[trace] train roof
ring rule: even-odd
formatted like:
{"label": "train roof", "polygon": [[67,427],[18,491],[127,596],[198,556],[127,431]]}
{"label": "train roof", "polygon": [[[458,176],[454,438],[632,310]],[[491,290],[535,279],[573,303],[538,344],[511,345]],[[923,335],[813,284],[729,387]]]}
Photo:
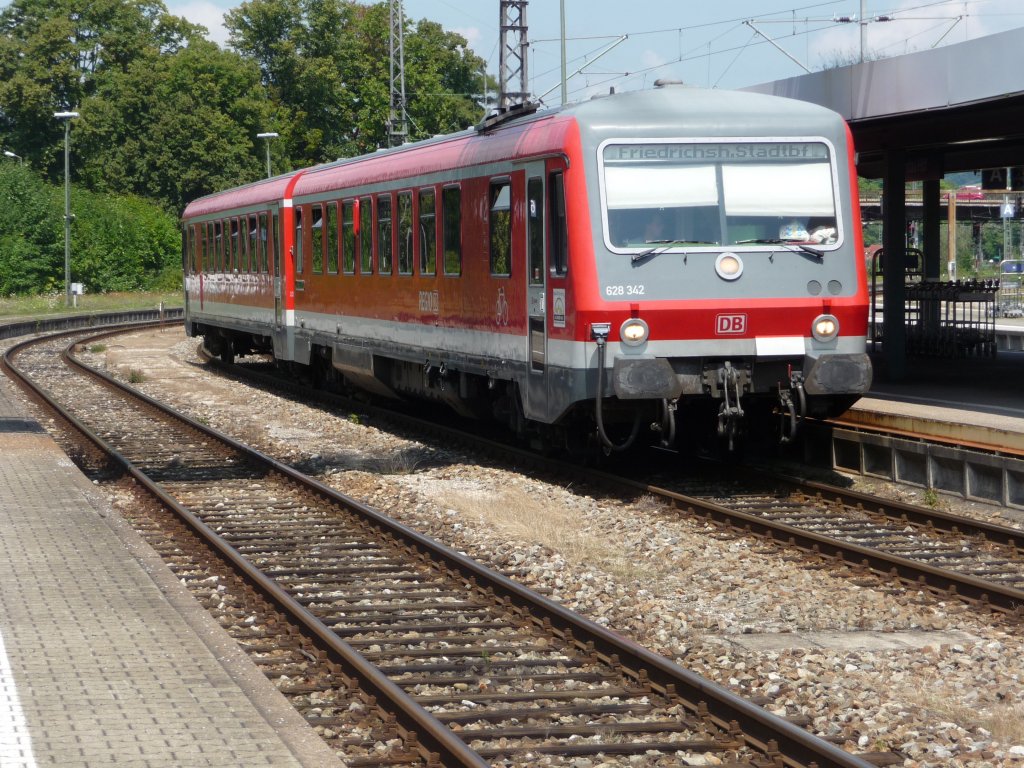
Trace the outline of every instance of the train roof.
{"label": "train roof", "polygon": [[289,187],[297,177],[306,171],[302,169],[271,178],[262,180],[205,196],[189,203],[182,214],[183,218],[203,215],[205,214],[277,201],[289,196]]}
{"label": "train roof", "polygon": [[609,135],[636,136],[673,134],[681,137],[744,136],[783,136],[808,135],[818,132],[833,133],[845,125],[838,113],[815,104],[776,96],[758,98],[765,94],[693,87],[678,83],[670,83],[651,89],[625,92],[597,97],[567,106],[564,111],[575,116],[584,131]]}
{"label": "train roof", "polygon": [[297,182],[294,192],[296,196],[311,195],[361,183],[364,176],[371,174],[375,181],[408,176],[411,163],[415,163],[416,173],[432,173],[486,163],[563,152],[569,134],[575,127],[570,116],[552,111],[505,123],[494,131],[481,131],[474,129],[409,144],[392,149],[343,160],[311,170]]}
{"label": "train roof", "polygon": [[668,84],[651,89],[610,94],[552,109],[512,111],[503,119],[491,120],[475,128],[298,171],[200,198],[188,205],[182,216],[194,216],[301,196],[314,195],[359,184],[368,179],[379,181],[408,176],[412,162],[417,174],[438,172],[482,163],[564,152],[568,139],[582,134],[584,142],[592,145],[605,136],[782,136],[815,135],[836,136],[846,128],[841,116],[826,107],[773,95],[691,87],[680,84]]}

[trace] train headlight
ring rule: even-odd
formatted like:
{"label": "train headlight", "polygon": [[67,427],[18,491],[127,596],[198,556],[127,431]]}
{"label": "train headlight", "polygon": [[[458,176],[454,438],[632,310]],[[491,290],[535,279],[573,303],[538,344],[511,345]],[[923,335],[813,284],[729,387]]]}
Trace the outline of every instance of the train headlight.
{"label": "train headlight", "polygon": [[740,277],[743,271],[743,263],[738,255],[730,252],[724,252],[719,255],[716,260],[715,265],[716,272],[721,279],[732,281]]}
{"label": "train headlight", "polygon": [[649,328],[644,320],[637,318],[630,318],[625,321],[620,328],[620,339],[622,343],[631,346],[638,346],[646,342],[649,334]]}
{"label": "train headlight", "polygon": [[812,322],[812,334],[815,339],[820,342],[827,342],[835,339],[839,331],[839,323],[837,318],[832,315],[820,315]]}

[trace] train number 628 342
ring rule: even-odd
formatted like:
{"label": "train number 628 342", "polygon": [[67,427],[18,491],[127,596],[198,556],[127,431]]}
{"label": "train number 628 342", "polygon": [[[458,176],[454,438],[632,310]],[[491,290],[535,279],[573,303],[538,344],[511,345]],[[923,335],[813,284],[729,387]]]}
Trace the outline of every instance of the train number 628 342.
{"label": "train number 628 342", "polygon": [[645,294],[645,285],[641,284],[631,284],[627,285],[609,285],[605,286],[605,295],[609,297],[620,296],[639,296]]}

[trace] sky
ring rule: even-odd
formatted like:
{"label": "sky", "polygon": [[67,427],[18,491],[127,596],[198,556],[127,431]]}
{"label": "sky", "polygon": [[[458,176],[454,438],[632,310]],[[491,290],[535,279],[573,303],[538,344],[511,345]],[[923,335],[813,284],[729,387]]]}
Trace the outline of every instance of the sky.
{"label": "sky", "polygon": [[[657,78],[678,79],[697,87],[738,88],[856,61],[861,53],[859,14],[864,8],[865,58],[888,57],[980,37],[1024,25],[1023,0],[696,0],[534,0],[527,4],[529,89],[548,106],[560,103],[560,7],[564,2],[569,102],[603,93],[652,87]],[[427,18],[465,36],[473,51],[487,60],[489,74],[498,76],[500,0],[403,0],[405,17],[412,22]],[[206,26],[212,40],[225,45],[227,36],[222,24],[223,13],[241,0],[164,0],[170,12]],[[845,15],[851,22],[836,21]],[[876,20],[885,15],[892,21]]]}
{"label": "sky", "polygon": [[[866,58],[888,57],[975,38],[1024,25],[1024,1],[1015,0],[653,0],[532,0],[527,6],[529,88],[549,106],[560,103],[560,7],[564,1],[569,102],[602,93],[651,87],[657,78],[672,78],[700,87],[738,88],[855,61],[860,57],[860,13],[863,5]],[[498,76],[500,0],[403,0],[404,14],[408,20],[430,19],[466,37],[473,51],[488,61],[488,73]],[[223,44],[227,39],[221,23],[223,11],[238,4],[237,0],[165,0],[171,12],[208,27],[211,39]],[[876,20],[881,16],[892,17],[891,21]],[[845,15],[851,22],[836,21]]]}

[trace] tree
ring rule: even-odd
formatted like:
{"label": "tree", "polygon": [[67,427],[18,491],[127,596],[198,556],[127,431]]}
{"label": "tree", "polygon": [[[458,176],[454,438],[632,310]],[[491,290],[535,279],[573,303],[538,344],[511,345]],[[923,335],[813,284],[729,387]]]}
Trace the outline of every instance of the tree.
{"label": "tree", "polygon": [[[367,7],[349,0],[247,0],[226,15],[232,48],[258,63],[264,83],[289,114],[290,128],[283,130],[294,165],[305,165],[370,151],[385,144],[390,102],[389,45],[390,34],[387,2]],[[464,37],[444,31],[434,22],[421,21],[417,26],[407,23],[405,34],[407,97],[413,140],[475,123],[481,112],[472,95],[480,90],[478,74],[484,63],[469,50]]]}
{"label": "tree", "polygon": [[260,82],[258,67],[204,39],[170,54],[149,56],[136,61],[123,72],[109,74],[83,109],[83,120],[75,127],[82,178],[92,189],[131,193],[158,199],[177,213],[191,200],[216,190],[258,179],[265,173],[255,135],[279,119]]}
{"label": "tree", "polygon": [[191,41],[201,39],[202,28],[168,14],[160,0],[91,0],[87,4],[78,0],[15,0],[0,13],[0,141],[15,148],[37,168],[47,169],[52,179],[62,171],[63,126],[53,118],[53,112],[80,108],[99,87],[107,73],[125,72],[137,59],[175,52]]}

